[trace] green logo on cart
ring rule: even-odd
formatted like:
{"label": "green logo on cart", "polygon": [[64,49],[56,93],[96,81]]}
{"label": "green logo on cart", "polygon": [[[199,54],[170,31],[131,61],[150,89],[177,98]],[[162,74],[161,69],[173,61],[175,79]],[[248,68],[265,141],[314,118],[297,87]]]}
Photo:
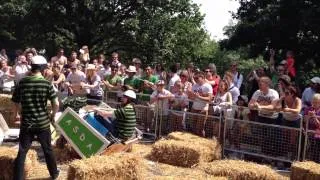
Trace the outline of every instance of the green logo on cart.
{"label": "green logo on cart", "polygon": [[108,141],[100,134],[75,112],[71,108],[67,108],[60,117],[56,123],[57,128],[82,158],[86,158],[100,153],[111,143]]}

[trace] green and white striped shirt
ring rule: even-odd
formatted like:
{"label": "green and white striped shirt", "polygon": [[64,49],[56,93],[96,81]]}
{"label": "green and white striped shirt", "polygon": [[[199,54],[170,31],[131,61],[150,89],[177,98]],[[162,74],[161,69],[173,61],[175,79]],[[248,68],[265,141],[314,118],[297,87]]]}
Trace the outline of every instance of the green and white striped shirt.
{"label": "green and white striped shirt", "polygon": [[20,81],[13,94],[12,99],[13,102],[21,104],[21,128],[26,128],[45,129],[50,128],[50,121],[47,106],[47,101],[49,100],[53,101],[57,97],[52,84],[41,76],[27,76]]}
{"label": "green and white striped shirt", "polygon": [[130,138],[133,134],[136,126],[136,114],[133,105],[129,104],[125,105],[127,106],[118,109],[114,111],[114,114],[116,118],[116,128],[118,133],[118,137],[121,139],[125,140]]}

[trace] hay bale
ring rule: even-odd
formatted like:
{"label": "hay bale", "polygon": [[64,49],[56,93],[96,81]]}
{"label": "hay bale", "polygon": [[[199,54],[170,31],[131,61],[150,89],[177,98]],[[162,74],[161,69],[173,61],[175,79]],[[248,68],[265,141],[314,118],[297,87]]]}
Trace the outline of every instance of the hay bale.
{"label": "hay bale", "polygon": [[213,147],[213,143],[205,144],[200,142],[191,144],[189,142],[172,140],[159,140],[153,145],[151,153],[148,156],[149,159],[154,161],[168,164],[176,166],[187,167],[191,167],[201,162],[210,162],[216,159],[215,154]]}
{"label": "hay bale", "polygon": [[[4,179],[4,180],[8,179],[13,179],[13,175],[14,161],[17,155],[18,151],[18,149],[16,149],[8,147],[0,146],[0,168],[3,173],[0,173],[0,179]],[[25,162],[25,175],[28,176],[32,167],[38,165],[37,154],[34,150],[29,150]]]}
{"label": "hay bale", "polygon": [[121,180],[128,179],[139,179],[141,176],[140,168],[142,163],[142,158],[126,153],[117,153],[119,154],[114,154],[110,156],[94,156],[90,158],[81,160],[76,160],[72,162],[69,166],[68,173],[68,179],[74,179],[81,180],[88,179],[92,180],[109,179],[112,177],[112,179],[117,179]]}
{"label": "hay bale", "polygon": [[221,151],[222,151],[221,145],[220,145],[219,141],[215,138],[211,139],[207,139],[190,133],[182,132],[173,132],[169,134],[168,134],[167,138],[170,139],[181,141],[189,142],[189,143],[194,145],[197,146],[203,146],[210,147],[213,152],[213,159],[216,160],[221,159],[222,155]]}
{"label": "hay bale", "polygon": [[73,148],[70,144],[66,144],[63,148],[54,147],[53,150],[56,157],[57,162],[63,164],[68,163],[74,160],[82,158],[78,155],[78,154]]}
{"label": "hay bale", "polygon": [[152,145],[142,144],[138,144],[138,143],[136,144],[132,144],[132,146],[130,150],[128,152],[132,153],[133,154],[137,155],[144,158],[148,156],[148,153],[149,155],[152,149]]}
{"label": "hay bale", "polygon": [[310,161],[305,161],[307,162],[294,162],[291,167],[291,173],[290,178],[293,180],[313,180],[320,179],[320,164]]}
{"label": "hay bale", "polygon": [[286,179],[286,178],[278,174],[274,170],[267,166],[254,163],[237,160],[220,160],[218,161],[214,161],[210,163],[208,163],[200,164],[197,168],[204,171],[209,174],[215,176],[225,176],[233,180],[275,180]]}
{"label": "hay bale", "polygon": [[154,180],[173,180],[177,179],[188,180],[190,179],[195,180],[221,180],[225,180],[228,178],[220,177],[215,177],[207,174],[203,171],[196,169],[184,168],[160,163],[156,163],[149,161],[145,161],[143,165],[143,170],[144,174],[143,175],[143,179]]}

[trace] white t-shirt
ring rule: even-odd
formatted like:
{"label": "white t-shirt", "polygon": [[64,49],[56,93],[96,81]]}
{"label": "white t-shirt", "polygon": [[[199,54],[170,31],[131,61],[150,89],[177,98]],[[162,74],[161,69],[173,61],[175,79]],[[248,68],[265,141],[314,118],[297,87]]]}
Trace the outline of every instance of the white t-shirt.
{"label": "white t-shirt", "polygon": [[[278,92],[273,89],[269,89],[267,94],[264,94],[262,91],[258,90],[253,94],[252,99],[257,101],[260,105],[269,105],[273,102],[279,99],[279,95]],[[259,116],[264,117],[270,118],[274,119],[278,117],[278,113],[277,112],[269,111],[261,111],[263,110],[259,111]]]}
{"label": "white t-shirt", "polygon": [[[210,94],[212,94],[212,86],[210,84],[206,83],[202,84],[204,85],[194,84],[192,87],[192,91],[195,92],[199,93],[202,96]],[[200,99],[196,98],[193,103],[193,104],[192,108],[196,110],[208,110],[209,104],[209,102],[208,101],[204,101]]]}
{"label": "white t-shirt", "polygon": [[180,80],[180,78],[177,73],[175,73],[170,80],[168,86],[170,87],[168,87],[170,91],[171,91],[171,90],[173,87],[175,83],[175,82]]}
{"label": "white t-shirt", "polygon": [[29,71],[30,67],[27,66],[29,65],[23,64],[18,64],[15,68],[15,74],[16,72],[15,77],[15,81],[18,82],[23,78],[25,77],[27,72]]}
{"label": "white t-shirt", "polygon": [[239,98],[240,94],[239,88],[238,88],[233,84],[232,83],[228,91],[231,93],[232,99],[232,103],[235,104],[236,104],[237,100],[238,102],[238,96]]}
{"label": "white t-shirt", "polygon": [[68,82],[73,85],[72,88],[74,90],[74,94],[77,95],[82,95],[87,93],[86,90],[87,89],[81,88],[80,83],[82,82],[86,82],[86,74],[85,76],[84,72],[77,70],[76,74],[71,72],[67,77],[66,82]]}
{"label": "white t-shirt", "polygon": [[[167,98],[161,101],[155,102],[155,105],[156,109],[158,108],[162,108],[162,110],[163,115],[168,115],[169,105],[169,99]],[[165,89],[161,92],[160,92],[157,90],[156,90],[152,93],[150,97],[152,98],[150,99],[157,97],[168,96],[173,94],[169,91]],[[162,107],[161,106],[162,104]]]}

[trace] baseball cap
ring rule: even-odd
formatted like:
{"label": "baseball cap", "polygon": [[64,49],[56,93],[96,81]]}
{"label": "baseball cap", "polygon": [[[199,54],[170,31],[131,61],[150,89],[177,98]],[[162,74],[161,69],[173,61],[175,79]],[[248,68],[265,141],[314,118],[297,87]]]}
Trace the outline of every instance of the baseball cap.
{"label": "baseball cap", "polygon": [[311,80],[311,82],[316,84],[320,84],[320,78],[318,77],[313,77]]}

